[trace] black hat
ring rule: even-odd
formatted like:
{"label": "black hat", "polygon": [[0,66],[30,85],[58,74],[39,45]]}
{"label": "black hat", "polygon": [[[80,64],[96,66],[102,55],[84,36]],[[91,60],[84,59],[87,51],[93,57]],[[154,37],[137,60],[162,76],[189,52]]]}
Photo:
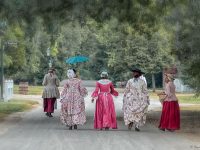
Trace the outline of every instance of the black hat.
{"label": "black hat", "polygon": [[134,68],[130,70],[133,72],[137,72],[141,74],[145,74],[145,73],[141,71],[141,70],[137,68]]}

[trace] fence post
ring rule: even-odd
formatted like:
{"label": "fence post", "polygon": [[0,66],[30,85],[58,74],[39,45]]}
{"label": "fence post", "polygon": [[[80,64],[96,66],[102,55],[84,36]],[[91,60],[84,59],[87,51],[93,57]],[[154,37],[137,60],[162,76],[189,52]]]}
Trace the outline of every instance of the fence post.
{"label": "fence post", "polygon": [[4,101],[7,101],[13,97],[13,88],[14,88],[13,84],[13,80],[5,80],[4,83]]}

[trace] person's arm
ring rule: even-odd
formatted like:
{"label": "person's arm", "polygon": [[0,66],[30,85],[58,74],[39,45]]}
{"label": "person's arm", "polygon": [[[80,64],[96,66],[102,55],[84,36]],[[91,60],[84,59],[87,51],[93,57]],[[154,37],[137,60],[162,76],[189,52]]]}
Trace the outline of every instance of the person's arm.
{"label": "person's arm", "polygon": [[91,96],[92,97],[92,101],[93,103],[94,99],[97,99],[99,91],[99,87],[100,89],[99,84],[100,83],[96,82],[96,86],[94,91]]}
{"label": "person's arm", "polygon": [[142,91],[146,97],[147,99],[147,103],[150,104],[150,101],[148,93],[147,85],[143,79],[142,84]]}
{"label": "person's arm", "polygon": [[130,86],[131,82],[130,84],[131,81],[129,80],[126,85],[124,92],[124,96],[126,96],[126,95],[130,90]]}
{"label": "person's arm", "polygon": [[80,93],[83,97],[87,96],[88,92],[86,88],[83,86],[82,81],[80,81],[80,83],[79,87]]}
{"label": "person's arm", "polygon": [[118,93],[114,88],[113,84],[111,83],[110,87],[111,91],[111,94],[115,96],[118,96]]}
{"label": "person's arm", "polygon": [[60,95],[61,99],[61,103],[62,101],[63,100],[65,96],[68,91],[68,87],[69,87],[68,83],[65,83]]}
{"label": "person's arm", "polygon": [[60,81],[56,75],[54,76],[56,76],[55,81],[56,86],[59,87]]}
{"label": "person's arm", "polygon": [[172,96],[171,88],[172,84],[170,82],[168,83],[167,83],[165,91],[165,95],[166,93],[167,97],[165,97],[170,99]]}
{"label": "person's arm", "polygon": [[143,75],[143,79],[146,85],[147,85],[147,82],[145,77]]}
{"label": "person's arm", "polygon": [[47,85],[47,75],[45,75],[43,81],[42,85],[45,86]]}
{"label": "person's arm", "polygon": [[147,97],[148,95],[148,93],[147,86],[144,80],[142,80],[142,91]]}

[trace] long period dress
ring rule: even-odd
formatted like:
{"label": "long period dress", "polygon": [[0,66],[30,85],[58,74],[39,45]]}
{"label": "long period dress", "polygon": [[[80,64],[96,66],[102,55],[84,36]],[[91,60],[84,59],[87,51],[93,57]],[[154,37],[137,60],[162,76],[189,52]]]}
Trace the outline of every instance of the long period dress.
{"label": "long period dress", "polygon": [[160,120],[159,128],[161,129],[165,129],[176,130],[180,129],[180,111],[179,107],[178,100],[175,94],[175,86],[173,82],[167,82],[165,86],[165,91],[166,97],[163,103],[162,112]]}
{"label": "long period dress", "polygon": [[84,98],[87,94],[87,89],[82,85],[82,81],[80,79],[76,78],[71,78],[73,79],[68,79],[65,84],[62,92],[61,93],[61,110],[60,119],[62,123],[69,126],[78,125],[83,125],[86,121],[85,105]]}
{"label": "long period dress", "polygon": [[103,79],[96,82],[96,88],[92,95],[93,98],[97,98],[96,102],[96,106],[94,118],[94,127],[95,129],[110,128],[116,129],[117,127],[116,115],[115,108],[112,95],[117,96],[118,96],[118,92],[114,90],[114,87],[111,81],[106,79]]}
{"label": "long period dress", "polygon": [[50,113],[54,112],[54,105],[56,101],[56,99],[60,98],[60,94],[58,88],[59,84],[59,80],[57,76],[53,74],[49,73],[44,76],[43,85],[45,86],[43,90],[42,96],[43,100],[44,112],[46,112]]}
{"label": "long period dress", "polygon": [[146,116],[148,105],[148,95],[147,86],[145,82],[141,79],[140,78],[136,78],[138,79],[132,78],[127,83],[124,94],[123,103],[123,107],[124,119],[125,125],[132,123],[136,125],[141,126],[145,124],[146,120]]}

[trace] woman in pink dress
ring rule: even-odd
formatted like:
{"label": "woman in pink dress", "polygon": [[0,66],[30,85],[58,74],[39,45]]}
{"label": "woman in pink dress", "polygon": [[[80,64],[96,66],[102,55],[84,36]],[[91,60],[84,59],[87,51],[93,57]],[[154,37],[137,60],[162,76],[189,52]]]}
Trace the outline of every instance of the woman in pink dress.
{"label": "woman in pink dress", "polygon": [[96,82],[96,88],[94,92],[92,94],[92,102],[93,102],[95,98],[96,102],[96,106],[94,120],[94,128],[102,130],[104,127],[107,131],[109,128],[116,129],[117,129],[117,125],[115,108],[112,95],[117,96],[118,96],[118,92],[114,90],[114,87],[111,81],[106,78],[108,78],[108,74],[107,72],[103,72],[102,71],[101,76],[102,79]]}
{"label": "woman in pink dress", "polygon": [[180,112],[178,100],[175,94],[175,86],[173,80],[174,82],[174,78],[172,74],[165,74],[165,90],[164,94],[166,95],[163,102],[162,112],[160,120],[159,129],[163,131],[165,131],[165,129],[172,132],[180,129]]}
{"label": "woman in pink dress", "polygon": [[65,84],[63,90],[61,94],[61,113],[60,118],[61,122],[67,126],[69,126],[69,130],[72,130],[73,125],[75,130],[76,128],[77,130],[77,125],[83,125],[86,121],[85,105],[84,98],[87,94],[87,90],[84,86],[83,88],[82,82],[80,79],[76,78],[76,71],[73,69],[69,69],[67,72],[68,79]]}

